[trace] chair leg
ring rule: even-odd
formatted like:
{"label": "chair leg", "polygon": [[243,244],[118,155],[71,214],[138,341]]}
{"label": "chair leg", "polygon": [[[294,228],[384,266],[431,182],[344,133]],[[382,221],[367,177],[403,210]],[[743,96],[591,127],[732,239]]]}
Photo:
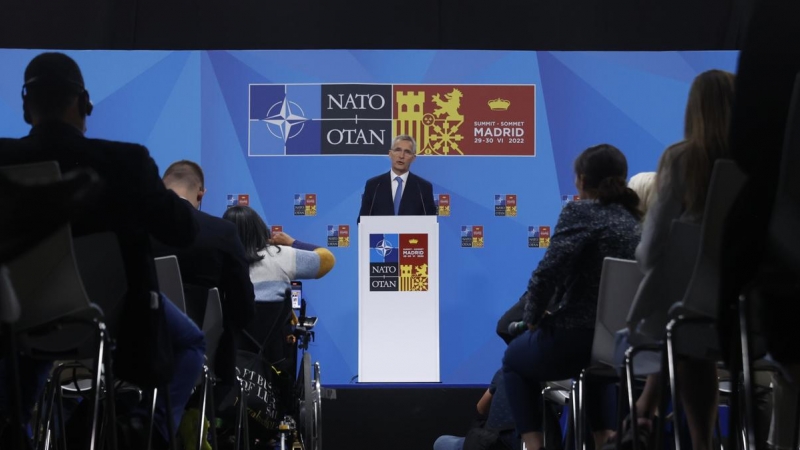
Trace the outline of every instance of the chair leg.
{"label": "chair leg", "polygon": [[242,422],[241,405],[244,400],[243,393],[243,389],[240,378],[237,375],[236,379],[236,383],[235,387],[238,392],[238,403],[236,403],[236,413],[234,421],[234,446],[235,450],[241,450],[242,431]]}
{"label": "chair leg", "polygon": [[547,423],[547,417],[546,419],[547,411],[547,405],[546,394],[552,389],[550,386],[546,386],[541,390],[542,400],[542,425],[543,441],[546,448],[548,442]]}
{"label": "chair leg", "polygon": [[676,320],[672,320],[666,327],[666,337],[668,364],[668,368],[670,387],[670,393],[673,409],[673,429],[675,450],[681,450],[680,429],[681,422],[680,407],[678,400],[678,391],[676,383],[676,371],[674,349],[674,336],[675,328],[677,324]]}
{"label": "chair leg", "polygon": [[580,414],[577,413],[580,408],[580,385],[577,380],[572,380],[572,390],[569,397],[572,404],[572,437],[575,442],[575,450],[581,450],[581,430],[583,426],[580,419]]}
{"label": "chair leg", "polygon": [[116,423],[115,377],[114,377],[111,347],[111,338],[104,324],[101,324],[101,338],[106,344],[107,348],[104,354],[104,358],[103,365],[104,365],[106,402],[105,400],[106,415],[108,419],[108,438],[111,450],[116,450],[118,442]]}
{"label": "chair leg", "polygon": [[578,410],[576,414],[580,428],[578,432],[580,446],[576,450],[586,450],[586,436],[585,432],[586,428],[585,407],[584,402],[585,376],[585,370],[579,375],[578,382]]}
{"label": "chair leg", "polygon": [[98,423],[100,404],[99,400],[100,396],[101,372],[103,363],[106,357],[105,353],[107,350],[105,346],[106,342],[104,336],[104,328],[101,327],[99,343],[98,346],[99,347],[94,367],[94,372],[92,382],[92,388],[94,395],[92,400],[93,404],[92,411],[92,423],[89,450],[95,450],[97,447]]}
{"label": "chair leg", "polygon": [[151,450],[153,433],[154,433],[155,411],[158,394],[158,388],[154,388],[153,390],[149,421],[147,440],[147,445],[146,450]]}
{"label": "chair leg", "polygon": [[36,417],[35,426],[33,429],[33,438],[34,448],[38,450],[42,448],[43,436],[47,427],[47,410],[53,382],[50,378],[46,383],[42,397],[40,398]]}
{"label": "chair leg", "polygon": [[754,403],[753,387],[752,380],[750,351],[747,316],[749,309],[749,302],[746,294],[739,297],[739,327],[742,355],[742,364],[744,391],[744,401],[743,428],[745,440],[745,450],[756,450],[753,419]]}
{"label": "chair leg", "polygon": [[201,394],[199,414],[198,439],[197,444],[197,450],[202,450],[203,444],[205,440],[204,432],[205,413],[207,405],[208,386],[209,378],[208,368],[205,364],[203,367],[203,380],[201,384]]}
{"label": "chair leg", "polygon": [[740,431],[742,427],[740,416],[741,410],[740,401],[741,397],[740,384],[740,369],[739,365],[741,364],[740,341],[738,334],[738,330],[731,330],[730,343],[730,354],[729,358],[730,364],[730,374],[731,392],[729,402],[729,415],[728,422],[729,446],[731,450],[744,450],[744,445]]}
{"label": "chair leg", "polygon": [[246,440],[244,434],[244,426],[246,423],[246,403],[244,385],[241,378],[237,376],[236,380],[239,393],[239,400],[237,408],[235,423],[235,446],[236,450],[242,450],[245,448],[243,444]]}
{"label": "chair leg", "polygon": [[51,448],[51,444],[56,440],[53,431],[54,410],[56,406],[57,393],[61,390],[59,382],[63,368],[63,366],[59,366],[52,374],[49,383],[49,391],[46,392],[46,398],[42,413],[44,422],[44,427],[40,432],[42,433],[41,440],[36,447],[41,450],[47,450]]}
{"label": "chair leg", "polygon": [[216,380],[212,375],[210,380],[211,382],[211,389],[208,390],[209,394],[209,399],[208,401],[211,406],[209,410],[209,414],[211,445],[214,450],[218,449],[217,435],[216,426],[216,404],[214,394],[214,385],[216,384]]}
{"label": "chair leg", "polygon": [[59,381],[56,386],[56,394],[57,420],[57,427],[58,437],[60,441],[60,445],[63,450],[67,450],[67,443],[65,430],[66,428],[65,423],[63,403],[63,391],[60,382],[60,376]]}
{"label": "chair leg", "polygon": [[625,355],[625,365],[626,387],[628,399],[630,415],[630,420],[631,432],[633,437],[633,450],[640,450],[639,448],[637,436],[638,436],[638,417],[634,394],[634,388],[633,384],[634,380],[634,375],[633,358],[635,354],[635,349],[631,347],[626,350]]}

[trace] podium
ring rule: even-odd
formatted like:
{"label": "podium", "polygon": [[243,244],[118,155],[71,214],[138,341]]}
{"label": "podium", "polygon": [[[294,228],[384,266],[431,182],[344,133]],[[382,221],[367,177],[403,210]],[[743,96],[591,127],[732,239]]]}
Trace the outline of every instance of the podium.
{"label": "podium", "polygon": [[440,382],[439,323],[439,225],[436,216],[361,216],[358,235],[359,273],[359,349],[358,378],[361,383],[377,382],[390,383]]}

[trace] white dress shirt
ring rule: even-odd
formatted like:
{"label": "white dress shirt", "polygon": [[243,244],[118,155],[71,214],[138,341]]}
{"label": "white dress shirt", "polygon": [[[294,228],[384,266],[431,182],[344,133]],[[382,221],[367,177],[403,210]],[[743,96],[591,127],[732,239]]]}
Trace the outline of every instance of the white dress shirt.
{"label": "white dress shirt", "polygon": [[409,173],[408,171],[401,175],[397,174],[391,169],[391,186],[392,200],[395,201],[395,195],[397,188],[398,182],[395,178],[399,176],[403,181],[401,196],[401,199],[406,187]]}

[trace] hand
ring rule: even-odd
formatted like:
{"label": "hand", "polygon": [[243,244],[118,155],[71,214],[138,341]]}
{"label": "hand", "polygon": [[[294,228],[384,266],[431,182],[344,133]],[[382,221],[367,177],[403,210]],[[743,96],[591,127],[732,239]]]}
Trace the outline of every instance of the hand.
{"label": "hand", "polygon": [[532,324],[527,324],[528,330],[531,330],[529,331],[534,332],[536,330],[537,326],[538,325]]}
{"label": "hand", "polygon": [[290,246],[294,243],[295,239],[294,239],[289,235],[283,232],[275,232],[272,236],[270,243],[276,245],[281,245]]}

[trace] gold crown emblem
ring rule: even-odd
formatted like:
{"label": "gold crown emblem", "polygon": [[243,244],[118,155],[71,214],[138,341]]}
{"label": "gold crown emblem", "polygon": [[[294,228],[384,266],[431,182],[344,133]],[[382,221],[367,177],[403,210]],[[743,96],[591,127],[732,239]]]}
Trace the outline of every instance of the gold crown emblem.
{"label": "gold crown emblem", "polygon": [[491,110],[496,111],[503,111],[507,110],[510,106],[511,102],[508,100],[500,98],[496,98],[487,102]]}
{"label": "gold crown emblem", "polygon": [[410,239],[409,238],[409,243],[412,244],[416,244],[420,241],[417,239],[412,239],[414,238]]}

